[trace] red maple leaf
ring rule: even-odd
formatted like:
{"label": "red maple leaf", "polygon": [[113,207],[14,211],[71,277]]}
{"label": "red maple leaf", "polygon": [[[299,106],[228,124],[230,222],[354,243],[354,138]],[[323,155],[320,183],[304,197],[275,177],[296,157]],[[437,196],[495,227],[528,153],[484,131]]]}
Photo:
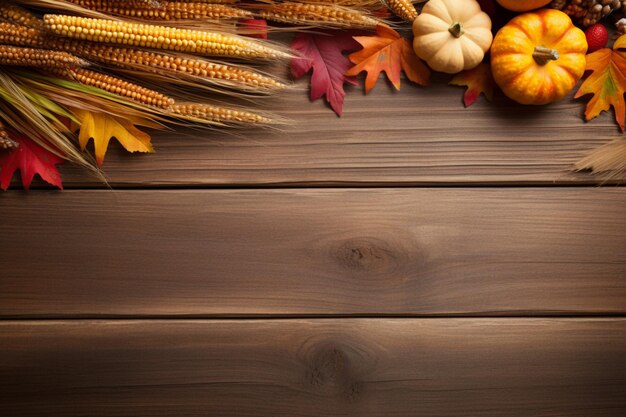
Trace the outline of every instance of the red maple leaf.
{"label": "red maple leaf", "polygon": [[43,148],[25,136],[19,135],[12,135],[11,138],[19,143],[19,147],[10,151],[0,152],[0,188],[6,191],[10,185],[14,173],[19,170],[21,174],[22,182],[24,189],[28,190],[30,186],[35,174],[37,174],[45,181],[63,190],[63,188],[60,175],[55,165],[64,162],[64,160]]}
{"label": "red maple leaf", "polygon": [[291,59],[291,71],[295,79],[301,78],[312,69],[310,99],[314,101],[326,95],[326,100],[337,115],[341,116],[345,94],[344,83],[357,85],[358,83],[355,77],[348,77],[344,74],[350,66],[350,61],[343,55],[342,51],[350,51],[358,49],[359,45],[353,38],[351,34],[343,32],[327,32],[315,34],[303,33],[299,34],[294,40],[291,47],[300,53],[301,57]]}

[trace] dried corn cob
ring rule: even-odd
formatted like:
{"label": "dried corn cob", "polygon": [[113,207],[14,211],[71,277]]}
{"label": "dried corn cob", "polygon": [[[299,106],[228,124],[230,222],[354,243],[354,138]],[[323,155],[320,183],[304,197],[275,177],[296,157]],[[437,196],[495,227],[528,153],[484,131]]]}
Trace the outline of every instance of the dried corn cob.
{"label": "dried corn cob", "polygon": [[72,68],[57,72],[57,74],[70,78],[82,84],[99,88],[106,91],[135,101],[147,105],[162,108],[169,108],[175,103],[173,99],[158,92],[123,80],[112,76],[80,68]]}
{"label": "dried corn cob", "polygon": [[288,58],[288,54],[265,45],[259,42],[233,35],[178,28],[100,19],[96,19],[61,15],[44,15],[45,28],[56,35],[77,39],[169,50],[206,55],[225,56],[240,58],[261,58],[265,59]]}
{"label": "dried corn cob", "polygon": [[43,47],[45,43],[45,38],[40,30],[6,22],[0,22],[0,44],[20,46]]}
{"label": "dried corn cob", "polygon": [[360,11],[332,4],[309,4],[293,2],[282,2],[260,7],[259,16],[269,20],[293,24],[316,25],[323,25],[335,27],[350,28],[363,28],[372,29],[379,25],[384,25],[383,22]]}
{"label": "dried corn cob", "polygon": [[270,118],[254,113],[246,111],[210,105],[193,103],[191,104],[176,104],[171,108],[172,114],[183,117],[207,122],[213,122],[221,124],[238,124],[242,123],[249,124],[271,124],[272,120]]}
{"label": "dried corn cob", "polygon": [[269,91],[282,89],[286,87],[283,83],[250,69],[229,65],[214,63],[205,60],[131,48],[107,45],[61,38],[52,38],[47,41],[48,48],[62,50],[83,57],[89,60],[96,61],[124,69],[135,69],[139,67],[144,71],[162,75],[167,74],[189,79],[198,77],[209,80],[226,81],[232,84],[239,84],[243,87],[248,87],[252,89]]}
{"label": "dried corn cob", "polygon": [[4,150],[15,149],[19,147],[19,143],[11,139],[8,134],[3,123],[1,121],[0,123],[0,150]]}
{"label": "dried corn cob", "polygon": [[58,68],[79,67],[88,65],[87,61],[65,52],[53,51],[42,49],[19,47],[4,45],[0,45],[0,65],[17,66],[24,66],[42,68],[50,68],[48,69]]}
{"label": "dried corn cob", "polygon": [[42,28],[43,24],[42,20],[28,10],[14,4],[8,3],[0,4],[0,19],[9,22],[29,27],[38,29]]}
{"label": "dried corn cob", "polygon": [[382,0],[392,12],[399,17],[405,21],[412,23],[416,19],[418,15],[417,11],[411,0]]}
{"label": "dried corn cob", "polygon": [[217,20],[224,19],[235,19],[250,18],[254,15],[248,11],[221,4],[213,4],[192,2],[188,3],[182,3],[167,1],[162,3],[157,7],[142,7],[130,6],[115,0],[68,0],[73,3],[88,9],[100,12],[138,19],[155,20],[182,20],[205,19]]}

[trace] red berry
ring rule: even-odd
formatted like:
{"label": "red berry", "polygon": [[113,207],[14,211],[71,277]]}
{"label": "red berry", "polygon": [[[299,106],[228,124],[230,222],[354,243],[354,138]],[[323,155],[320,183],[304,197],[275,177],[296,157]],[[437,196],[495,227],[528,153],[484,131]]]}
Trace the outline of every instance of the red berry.
{"label": "red berry", "polygon": [[588,53],[594,52],[605,47],[608,43],[609,37],[608,31],[604,25],[597,23],[585,29],[585,35],[587,40],[588,46]]}

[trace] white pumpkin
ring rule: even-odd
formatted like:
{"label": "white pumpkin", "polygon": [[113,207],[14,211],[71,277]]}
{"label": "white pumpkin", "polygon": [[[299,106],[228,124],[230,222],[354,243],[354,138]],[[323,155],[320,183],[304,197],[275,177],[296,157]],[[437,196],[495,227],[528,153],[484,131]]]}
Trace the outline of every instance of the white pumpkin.
{"label": "white pumpkin", "polygon": [[453,74],[476,67],[481,63],[493,40],[491,18],[481,10],[479,3],[475,0],[429,0],[418,17],[413,21],[413,32],[414,36],[413,45],[416,54],[428,64],[433,70]]}

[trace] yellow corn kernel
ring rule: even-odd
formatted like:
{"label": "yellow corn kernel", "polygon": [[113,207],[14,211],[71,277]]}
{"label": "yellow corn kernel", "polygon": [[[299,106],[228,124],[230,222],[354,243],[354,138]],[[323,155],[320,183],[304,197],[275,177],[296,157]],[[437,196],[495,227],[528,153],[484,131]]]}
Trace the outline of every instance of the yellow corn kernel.
{"label": "yellow corn kernel", "polygon": [[288,54],[265,45],[259,42],[233,35],[202,31],[103,19],[98,19],[61,15],[44,15],[45,29],[56,35],[76,39],[141,47],[176,51],[203,55],[224,56],[243,58],[260,58],[267,59],[288,58]]}
{"label": "yellow corn kernel", "polygon": [[417,11],[411,0],[383,0],[384,2],[393,13],[405,21],[412,23],[416,19],[418,15]]}
{"label": "yellow corn kernel", "polygon": [[119,78],[89,70],[78,68],[66,69],[65,75],[69,78],[71,78],[82,84],[99,88],[106,91],[135,101],[147,105],[162,108],[169,108],[175,103],[174,99],[158,92],[126,81]]}
{"label": "yellow corn kernel", "polygon": [[44,68],[58,68],[79,67],[88,65],[88,63],[82,59],[70,54],[66,52],[54,51],[34,48],[18,47],[6,45],[0,45],[0,65],[33,67]]}
{"label": "yellow corn kernel", "polygon": [[85,8],[99,12],[122,16],[136,19],[155,20],[182,20],[205,19],[217,20],[224,19],[235,19],[250,18],[254,15],[251,12],[222,4],[197,3],[197,2],[184,3],[168,1],[161,2],[157,7],[142,6],[144,7],[130,6],[115,0],[68,0],[73,3]]}
{"label": "yellow corn kernel", "polygon": [[381,20],[372,17],[358,10],[351,9],[334,4],[309,4],[293,2],[283,2],[268,5],[260,9],[259,16],[269,20],[293,24],[318,25],[347,28],[361,28],[372,29],[384,24]]}
{"label": "yellow corn kernel", "polygon": [[242,110],[203,104],[190,103],[192,104],[175,104],[171,109],[172,114],[176,116],[182,116],[189,119],[194,120],[220,124],[271,124],[272,120],[265,116]]}

